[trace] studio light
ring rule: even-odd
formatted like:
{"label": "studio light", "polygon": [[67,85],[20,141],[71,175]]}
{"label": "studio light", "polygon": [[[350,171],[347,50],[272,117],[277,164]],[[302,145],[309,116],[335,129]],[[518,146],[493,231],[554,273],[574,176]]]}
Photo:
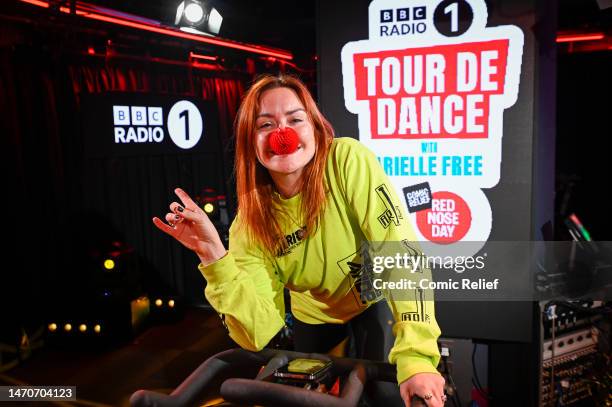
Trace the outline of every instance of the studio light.
{"label": "studio light", "polygon": [[184,0],[178,5],[175,21],[175,25],[179,26],[184,31],[200,33],[206,33],[215,35],[219,34],[223,19],[219,12],[207,1],[193,0]]}
{"label": "studio light", "polygon": [[192,24],[196,25],[202,22],[204,15],[204,11],[201,5],[197,3],[190,3],[185,7],[184,14],[185,18]]}

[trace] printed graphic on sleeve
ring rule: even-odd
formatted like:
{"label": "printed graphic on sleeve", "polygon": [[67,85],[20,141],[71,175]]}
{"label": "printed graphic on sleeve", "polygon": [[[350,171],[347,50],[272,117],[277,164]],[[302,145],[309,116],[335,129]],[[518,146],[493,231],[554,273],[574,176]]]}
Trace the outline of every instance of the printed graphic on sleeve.
{"label": "printed graphic on sleeve", "polygon": [[[358,118],[359,140],[374,152],[397,192],[404,197],[412,221],[419,224],[417,231],[420,239],[440,244],[440,250],[450,250],[450,245],[461,240],[487,242],[493,221],[490,205],[482,189],[495,187],[500,181],[504,111],[513,106],[518,98],[524,39],[522,30],[514,25],[488,26],[488,10],[484,0],[373,0],[369,6],[368,38],[345,43],[341,53],[345,107]],[[413,192],[412,186],[428,183],[430,197],[451,194],[455,210],[434,210],[435,198],[427,202],[426,191],[421,188]],[[384,228],[391,224],[393,212],[386,212],[379,219]],[[472,222],[472,216],[478,216],[478,221]]]}
{"label": "printed graphic on sleeve", "polygon": [[400,208],[394,204],[391,198],[388,188],[385,184],[383,184],[375,188],[378,196],[385,206],[385,210],[382,214],[377,217],[379,221],[383,227],[383,228],[387,229],[392,222],[396,227],[400,224],[399,220],[403,218],[401,212]]}
{"label": "printed graphic on sleeve", "polygon": [[[414,248],[414,242],[410,242],[409,240],[405,239],[401,241],[403,248],[403,252],[405,252],[408,257],[417,258],[425,255],[421,251]],[[412,264],[417,266],[412,268],[412,273],[423,273],[423,261],[413,261]]]}
{"label": "printed graphic on sleeve", "polygon": [[405,322],[430,322],[430,317],[427,312],[426,307],[426,303],[424,300],[424,294],[422,289],[415,289],[415,297],[416,311],[412,312],[406,312],[401,314],[401,320]]}
{"label": "printed graphic on sleeve", "polygon": [[347,256],[337,261],[337,265],[349,280],[349,287],[357,303],[361,306],[376,302],[383,298],[383,292],[374,287],[372,270],[363,265],[369,263],[364,261],[362,254],[366,247],[363,245],[358,251]]}

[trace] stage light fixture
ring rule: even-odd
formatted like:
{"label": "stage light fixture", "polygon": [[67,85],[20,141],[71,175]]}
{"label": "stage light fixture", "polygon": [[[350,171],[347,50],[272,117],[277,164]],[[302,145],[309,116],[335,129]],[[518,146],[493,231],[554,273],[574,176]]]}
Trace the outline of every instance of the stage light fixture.
{"label": "stage light fixture", "polygon": [[157,307],[161,307],[163,303],[164,302],[160,299],[156,299],[155,304]]}
{"label": "stage light fixture", "polygon": [[211,34],[215,35],[219,34],[223,19],[220,13],[207,1],[193,0],[184,0],[178,5],[175,21],[175,25],[179,26],[181,30],[198,33]]}
{"label": "stage light fixture", "polygon": [[72,329],[72,325],[70,323],[66,323],[68,324],[65,324],[64,328],[66,332],[70,332]]}
{"label": "stage light fixture", "polygon": [[104,267],[106,270],[110,270],[114,269],[115,265],[115,262],[111,259],[106,259],[104,262]]}
{"label": "stage light fixture", "polygon": [[81,324],[79,327],[79,331],[81,332],[85,332],[87,330],[87,326],[85,324]]}
{"label": "stage light fixture", "polygon": [[190,23],[195,24],[200,23],[204,15],[204,11],[201,5],[197,3],[192,3],[187,5],[186,6],[184,12],[185,17]]}
{"label": "stage light fixture", "polygon": [[[165,35],[177,38],[186,39],[197,42],[246,51],[252,53],[264,55],[271,55],[280,58],[289,60],[293,59],[293,55],[288,51],[270,48],[264,46],[248,44],[209,36],[195,35],[168,27],[158,22],[144,22],[135,16],[98,6],[93,6],[90,4],[81,4],[77,2],[77,6],[76,15],[84,18],[91,19],[121,26]],[[18,0],[24,3],[43,8],[49,8],[49,1],[35,0]],[[220,29],[222,18],[216,11],[213,16],[212,22],[217,21]],[[69,7],[60,7],[60,11],[64,13],[70,13]]]}
{"label": "stage light fixture", "polygon": [[57,324],[53,323],[50,323],[48,326],[49,331],[51,332],[55,332],[57,329]]}
{"label": "stage light fixture", "polygon": [[101,326],[98,324],[97,323],[94,327],[94,332],[99,333],[100,333],[101,330]]}
{"label": "stage light fixture", "polygon": [[171,309],[172,308],[175,306],[175,301],[171,299],[171,300],[168,301],[168,305]]}

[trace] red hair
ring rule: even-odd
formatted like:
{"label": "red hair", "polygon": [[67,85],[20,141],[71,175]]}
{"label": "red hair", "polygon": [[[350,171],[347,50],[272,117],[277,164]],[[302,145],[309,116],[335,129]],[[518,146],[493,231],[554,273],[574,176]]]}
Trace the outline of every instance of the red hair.
{"label": "red hair", "polygon": [[300,210],[306,227],[304,237],[313,233],[317,227],[326,201],[326,192],[324,184],[324,176],[325,164],[334,136],[333,128],[323,116],[305,85],[297,78],[284,74],[276,76],[265,75],[258,78],[244,96],[235,121],[235,168],[238,203],[238,212],[240,216],[239,228],[245,227],[251,241],[259,243],[269,254],[275,255],[286,246],[280,226],[276,218],[277,213],[274,203],[278,201],[272,179],[268,171],[257,159],[255,146],[256,118],[260,111],[260,103],[262,95],[267,90],[283,87],[293,90],[304,107],[308,117],[313,126],[316,149],[314,156],[304,168],[299,187],[302,197]]}

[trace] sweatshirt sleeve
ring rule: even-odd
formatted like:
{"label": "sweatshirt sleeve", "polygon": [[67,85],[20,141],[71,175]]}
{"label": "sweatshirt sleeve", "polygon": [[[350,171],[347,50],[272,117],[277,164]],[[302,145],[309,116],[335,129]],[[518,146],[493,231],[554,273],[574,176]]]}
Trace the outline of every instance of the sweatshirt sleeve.
{"label": "sweatshirt sleeve", "polygon": [[[391,183],[373,153],[357,140],[346,138],[337,147],[334,153],[340,182],[347,200],[347,204],[355,216],[366,239],[370,242],[405,242],[420,254],[415,233]],[[415,292],[402,292],[401,299],[396,299],[390,290],[384,293],[395,319],[393,330],[395,337],[394,345],[389,354],[389,361],[397,366],[397,380],[401,383],[417,373],[425,372],[438,373],[436,369],[440,358],[437,342],[440,332],[434,313],[434,301],[425,299],[421,290],[411,290]],[[422,277],[427,278],[432,272],[424,268]],[[432,299],[432,294],[428,293],[427,298]],[[417,314],[418,318],[410,317]]]}
{"label": "sweatshirt sleeve", "polygon": [[283,292],[283,285],[277,276],[275,268],[269,257],[264,255],[262,251],[249,245],[243,233],[235,233],[236,219],[230,229],[230,251],[222,258],[207,266],[199,265],[199,269],[207,281],[205,295],[210,304],[220,315],[229,331],[230,337],[244,349],[255,351],[263,349],[285,324],[285,310]]}

